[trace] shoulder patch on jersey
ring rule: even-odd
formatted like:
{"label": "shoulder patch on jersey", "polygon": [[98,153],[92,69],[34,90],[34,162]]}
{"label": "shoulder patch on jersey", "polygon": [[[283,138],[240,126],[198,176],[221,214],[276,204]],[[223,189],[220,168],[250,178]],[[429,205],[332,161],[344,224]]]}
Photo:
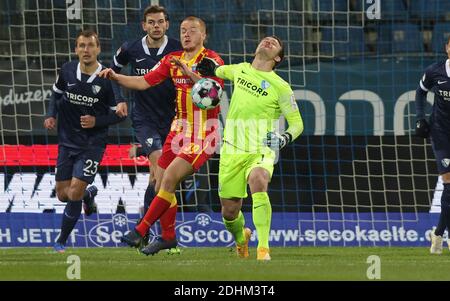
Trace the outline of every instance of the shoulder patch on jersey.
{"label": "shoulder patch on jersey", "polygon": [[101,86],[96,85],[92,85],[92,92],[96,95],[100,92],[101,88]]}
{"label": "shoulder patch on jersey", "polygon": [[290,99],[292,109],[297,110],[298,108],[298,107],[294,94],[291,94]]}
{"label": "shoulder patch on jersey", "polygon": [[[264,80],[262,80],[261,84],[261,88],[264,90],[268,89],[270,87],[270,83],[268,81]],[[245,72],[243,71],[242,71],[243,73]]]}

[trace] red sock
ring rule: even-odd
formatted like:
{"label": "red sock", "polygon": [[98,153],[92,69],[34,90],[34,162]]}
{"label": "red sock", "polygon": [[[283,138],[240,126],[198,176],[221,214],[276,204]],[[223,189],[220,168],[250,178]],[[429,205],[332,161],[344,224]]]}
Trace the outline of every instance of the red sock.
{"label": "red sock", "polygon": [[161,190],[158,194],[152,201],[149,208],[146,213],[140,224],[135,227],[136,231],[143,237],[145,236],[149,229],[164,213],[170,207],[172,198],[174,194]]}
{"label": "red sock", "polygon": [[175,226],[176,220],[177,209],[177,205],[176,205],[166,210],[167,211],[161,216],[160,220],[162,231],[162,238],[165,240],[172,240],[176,238]]}

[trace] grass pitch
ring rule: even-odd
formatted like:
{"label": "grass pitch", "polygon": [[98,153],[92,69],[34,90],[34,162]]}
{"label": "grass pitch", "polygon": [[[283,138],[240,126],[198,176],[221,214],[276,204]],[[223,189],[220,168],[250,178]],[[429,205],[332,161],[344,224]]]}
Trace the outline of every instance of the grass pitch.
{"label": "grass pitch", "polygon": [[0,249],[0,280],[67,280],[66,272],[71,264],[66,262],[69,255],[79,255],[81,266],[81,280],[246,280],[367,280],[367,270],[371,264],[366,262],[369,255],[379,255],[381,262],[381,280],[450,280],[450,252],[445,248],[442,255],[430,255],[427,248],[411,248],[323,247],[275,248],[271,248],[272,262],[257,262],[255,258],[255,249],[251,248],[250,259],[244,260],[237,258],[234,252],[227,248],[183,248],[181,254],[169,255],[164,252],[148,257],[137,253],[136,249],[126,248],[68,248],[65,254],[57,254],[50,248],[20,248]]}

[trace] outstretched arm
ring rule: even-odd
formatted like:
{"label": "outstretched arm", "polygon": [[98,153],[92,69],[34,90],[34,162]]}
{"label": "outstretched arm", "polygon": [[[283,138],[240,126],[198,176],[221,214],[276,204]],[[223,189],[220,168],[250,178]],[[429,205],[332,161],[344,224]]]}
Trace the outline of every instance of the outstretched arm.
{"label": "outstretched arm", "polygon": [[191,70],[190,70],[188,66],[180,60],[178,58],[172,57],[170,60],[170,62],[176,65],[180,70],[183,74],[183,75],[187,76],[195,83],[201,79],[201,76],[195,73]]}
{"label": "outstretched arm", "polygon": [[137,90],[145,90],[152,86],[145,80],[143,76],[128,76],[120,74],[118,74],[111,69],[111,68],[107,68],[99,72],[98,76],[104,78],[109,79],[115,81],[122,86],[130,89]]}

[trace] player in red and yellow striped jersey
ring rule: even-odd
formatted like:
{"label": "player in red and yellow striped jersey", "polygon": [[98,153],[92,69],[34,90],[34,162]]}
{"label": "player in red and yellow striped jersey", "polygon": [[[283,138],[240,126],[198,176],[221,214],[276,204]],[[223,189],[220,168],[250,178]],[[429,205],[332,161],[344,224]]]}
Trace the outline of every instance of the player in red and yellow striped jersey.
{"label": "player in red and yellow striped jersey", "polygon": [[[151,204],[144,217],[134,230],[122,237],[122,241],[133,247],[142,247],[143,237],[151,226],[159,219],[163,228],[171,230],[164,232],[162,237],[140,250],[147,255],[154,254],[163,249],[175,248],[177,244],[175,233],[175,219],[177,208],[175,193],[177,185],[183,178],[196,172],[214,153],[219,140],[218,129],[218,119],[219,107],[209,110],[202,110],[193,105],[190,92],[193,86],[201,77],[196,70],[196,65],[205,57],[211,58],[222,66],[224,61],[212,50],[205,49],[203,45],[206,37],[206,27],[204,22],[196,17],[187,17],[180,25],[180,38],[184,51],[173,52],[165,56],[150,72],[143,76],[128,76],[117,74],[112,69],[106,69],[98,74],[100,76],[114,80],[124,87],[137,90],[143,90],[160,83],[170,77],[175,85],[177,98],[176,116],[173,121],[171,130],[164,144],[162,155],[158,161],[158,165],[155,175],[157,196],[152,200]],[[212,78],[217,81],[223,86],[223,80],[216,77]]]}
{"label": "player in red and yellow striped jersey", "polygon": [[[187,57],[187,51],[178,51],[164,57],[159,64],[153,71],[146,74],[144,78],[149,85],[153,86],[169,76],[172,78],[176,89],[177,109],[176,115],[170,132],[163,148],[163,157],[158,161],[158,165],[164,169],[168,167],[176,156],[180,157],[191,163],[195,172],[208,159],[211,153],[209,155],[204,152],[199,153],[203,148],[210,149],[212,140],[214,140],[216,131],[218,127],[217,120],[220,107],[209,110],[201,110],[192,103],[191,94],[192,87],[196,76],[200,79],[201,77],[193,71],[189,72],[191,76],[185,74],[179,66],[179,61],[191,70],[195,70],[195,66],[205,57],[211,58],[223,65],[223,60],[214,52],[203,47],[191,57]],[[217,78],[213,78],[218,81],[223,85],[223,80]]]}

